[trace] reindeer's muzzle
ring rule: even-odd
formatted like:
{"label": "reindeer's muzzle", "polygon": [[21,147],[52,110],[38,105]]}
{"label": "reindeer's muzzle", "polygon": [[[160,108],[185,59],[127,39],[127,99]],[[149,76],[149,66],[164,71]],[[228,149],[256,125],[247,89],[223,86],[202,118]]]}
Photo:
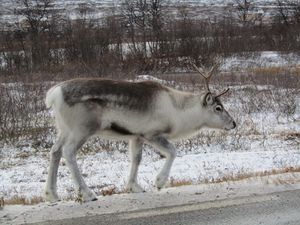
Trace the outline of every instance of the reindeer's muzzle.
{"label": "reindeer's muzzle", "polygon": [[231,130],[236,128],[236,122],[234,121],[230,122],[225,128],[225,130]]}

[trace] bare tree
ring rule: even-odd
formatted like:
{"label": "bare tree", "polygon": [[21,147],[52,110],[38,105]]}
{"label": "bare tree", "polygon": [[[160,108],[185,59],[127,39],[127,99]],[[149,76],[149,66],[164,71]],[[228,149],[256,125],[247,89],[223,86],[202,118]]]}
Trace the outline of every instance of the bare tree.
{"label": "bare tree", "polygon": [[139,65],[141,70],[150,70],[154,68],[157,61],[155,58],[156,56],[160,55],[160,47],[163,28],[163,18],[162,14],[163,4],[164,0],[125,0],[123,3],[123,15],[127,32],[131,41],[132,50],[131,53],[133,57],[139,59]]}
{"label": "bare tree", "polygon": [[281,22],[287,26],[288,26],[292,24],[296,24],[300,23],[300,1],[296,0],[277,0],[277,3],[278,17]]}
{"label": "bare tree", "polygon": [[91,15],[95,12],[95,5],[91,3],[79,3],[79,6],[77,10],[78,11],[80,15],[80,19],[85,20],[91,19]]}
{"label": "bare tree", "polygon": [[131,49],[135,52],[137,52],[137,42],[136,38],[137,34],[137,20],[138,16],[136,14],[136,8],[135,1],[127,0],[126,0],[123,2],[122,9],[122,14],[124,18],[124,25],[127,29],[127,32],[131,41],[131,42],[133,49]]}
{"label": "bare tree", "polygon": [[163,23],[162,8],[163,0],[125,0],[123,4],[123,16],[125,17],[126,25],[129,29],[130,35],[133,43],[135,43],[134,37],[140,36],[142,38],[143,46],[143,51],[146,56],[147,47],[146,44],[149,39],[152,38],[152,41],[158,41],[163,27]]}
{"label": "bare tree", "polygon": [[19,29],[24,32],[28,34],[31,42],[31,53],[32,65],[34,69],[38,69],[42,65],[45,60],[46,56],[49,55],[46,47],[45,49],[44,43],[41,39],[41,34],[45,31],[49,31],[51,14],[53,0],[17,0],[19,7],[15,9],[15,14],[22,16],[25,19],[19,25]]}
{"label": "bare tree", "polygon": [[247,0],[235,0],[237,7],[236,7],[238,11],[237,10],[237,15],[240,21],[245,25],[249,24],[249,23],[254,21],[255,19],[255,18],[251,12],[254,8],[254,4],[253,1]]}
{"label": "bare tree", "polygon": [[294,22],[298,24],[300,23],[300,1],[294,1],[293,6],[293,14]]}
{"label": "bare tree", "polygon": [[289,12],[286,2],[287,1],[277,0],[277,6],[279,18],[286,26],[289,26]]}
{"label": "bare tree", "polygon": [[166,13],[164,12],[163,11],[163,5],[165,1],[163,0],[150,0],[149,15],[148,24],[150,31],[151,41],[152,39],[151,45],[149,45],[152,55],[160,57],[162,53],[161,50],[162,49],[164,44],[163,31],[165,24]]}
{"label": "bare tree", "polygon": [[17,0],[18,6],[20,7],[15,9],[15,14],[20,15],[25,17],[24,24],[24,28],[26,27],[30,32],[34,33],[38,33],[47,29],[49,25],[48,23],[50,15],[50,10],[52,9],[53,5],[52,6],[53,0]]}

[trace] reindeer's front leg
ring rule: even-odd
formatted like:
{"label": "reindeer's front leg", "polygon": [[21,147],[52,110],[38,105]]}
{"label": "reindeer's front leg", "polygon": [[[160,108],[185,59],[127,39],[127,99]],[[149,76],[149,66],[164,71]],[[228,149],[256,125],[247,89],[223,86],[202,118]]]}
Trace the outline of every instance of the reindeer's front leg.
{"label": "reindeer's front leg", "polygon": [[149,140],[151,145],[152,145],[156,148],[166,157],[166,161],[162,169],[158,175],[156,179],[156,185],[159,190],[164,186],[167,181],[170,171],[172,164],[176,156],[176,151],[174,145],[169,142],[166,138],[159,136],[155,136],[157,137],[154,137]]}
{"label": "reindeer's front leg", "polygon": [[130,192],[143,192],[144,190],[138,185],[137,181],[137,177],[138,167],[142,158],[142,148],[143,142],[138,138],[136,139],[134,139],[130,140],[129,145],[129,150],[131,161],[131,166],[130,173],[127,186],[127,190]]}

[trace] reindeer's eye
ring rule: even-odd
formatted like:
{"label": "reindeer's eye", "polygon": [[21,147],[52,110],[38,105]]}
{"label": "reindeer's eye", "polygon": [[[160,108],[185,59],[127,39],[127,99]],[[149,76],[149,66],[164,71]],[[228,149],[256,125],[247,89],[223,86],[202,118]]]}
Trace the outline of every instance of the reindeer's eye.
{"label": "reindeer's eye", "polygon": [[222,112],[223,111],[223,107],[219,105],[218,104],[215,108],[216,111],[218,112]]}

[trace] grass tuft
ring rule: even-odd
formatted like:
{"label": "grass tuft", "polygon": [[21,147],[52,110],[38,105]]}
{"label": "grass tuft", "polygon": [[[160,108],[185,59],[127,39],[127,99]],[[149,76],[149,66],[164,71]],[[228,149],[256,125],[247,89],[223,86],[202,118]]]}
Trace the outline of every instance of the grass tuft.
{"label": "grass tuft", "polygon": [[24,197],[25,196],[13,196],[13,197],[9,199],[5,199],[4,202],[5,205],[35,205],[39,203],[44,202],[44,200],[43,198],[39,196],[35,196],[29,199]]}
{"label": "grass tuft", "polygon": [[179,180],[177,180],[172,177],[170,179],[170,187],[178,187],[183,186],[190,185],[192,184],[192,180],[185,179]]}
{"label": "grass tuft", "polygon": [[114,186],[113,186],[106,188],[101,191],[101,194],[104,196],[109,196],[115,194],[120,194],[121,192],[117,190],[118,189]]}

